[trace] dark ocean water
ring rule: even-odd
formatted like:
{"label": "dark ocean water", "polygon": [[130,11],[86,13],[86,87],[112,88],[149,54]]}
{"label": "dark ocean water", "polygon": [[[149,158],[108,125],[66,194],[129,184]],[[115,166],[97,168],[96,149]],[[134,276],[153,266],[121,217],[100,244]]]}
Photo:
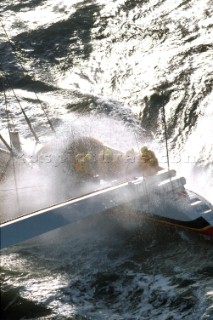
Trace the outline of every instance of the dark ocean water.
{"label": "dark ocean water", "polygon": [[[161,0],[132,1],[128,0],[102,1],[40,0],[24,1],[6,0],[0,2],[0,118],[0,132],[6,136],[8,116],[14,129],[19,130],[24,148],[29,150],[33,138],[28,128],[12,88],[42,142],[52,139],[52,135],[46,113],[56,129],[59,142],[76,135],[88,135],[93,136],[114,147],[125,150],[147,144],[156,152],[162,165],[166,165],[165,156],[164,126],[162,119],[162,108],[165,108],[168,131],[168,141],[171,166],[187,178],[187,187],[198,192],[213,203],[213,90],[213,8],[211,0],[179,0],[175,1]],[[1,303],[2,319],[34,319],[151,320],[213,320],[213,241],[192,233],[148,223],[131,215],[123,214],[122,207],[119,212],[110,212],[48,234],[1,252],[1,283],[2,299]],[[49,184],[45,196],[57,200],[58,189],[51,190],[52,180],[49,176],[50,168],[41,183]],[[30,179],[40,185],[35,165],[30,174]],[[36,203],[44,201],[29,192],[25,198]],[[66,181],[62,179],[60,185],[63,192],[68,186]],[[56,159],[53,167],[60,168],[60,161]],[[29,174],[23,176],[23,180],[29,181]],[[7,113],[5,107],[4,90],[6,93]]]}

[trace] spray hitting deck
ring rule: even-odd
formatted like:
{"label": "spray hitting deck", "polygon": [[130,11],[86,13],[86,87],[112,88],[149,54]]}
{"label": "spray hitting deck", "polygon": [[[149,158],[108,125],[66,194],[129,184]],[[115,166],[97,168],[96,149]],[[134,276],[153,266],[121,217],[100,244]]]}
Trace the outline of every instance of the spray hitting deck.
{"label": "spray hitting deck", "polygon": [[213,236],[213,206],[203,198],[196,194],[184,188],[185,180],[183,177],[179,178],[175,177],[175,171],[171,170],[169,171],[165,170],[160,172],[155,176],[145,178],[141,177],[134,180],[123,183],[103,189],[95,191],[86,195],[31,213],[1,224],[1,249],[24,241],[50,231],[78,221],[114,208],[119,207],[119,205],[132,204],[133,212],[137,212],[146,218],[173,225],[190,229],[203,234]]}

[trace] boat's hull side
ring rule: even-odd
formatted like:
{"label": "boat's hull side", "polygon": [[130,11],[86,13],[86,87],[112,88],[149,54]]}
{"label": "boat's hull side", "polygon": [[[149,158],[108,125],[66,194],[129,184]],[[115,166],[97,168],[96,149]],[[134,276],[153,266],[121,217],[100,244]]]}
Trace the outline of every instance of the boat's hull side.
{"label": "boat's hull side", "polygon": [[209,226],[206,228],[203,229],[205,230],[201,230],[200,233],[205,235],[213,237],[213,226]]}
{"label": "boat's hull side", "polygon": [[191,230],[198,233],[205,235],[212,236],[213,238],[213,226],[208,223],[204,218],[200,217],[195,220],[189,221],[183,221],[172,219],[167,218],[156,215],[151,215],[143,214],[144,217],[149,220],[159,223],[161,223],[169,225],[173,227],[183,228],[186,229]]}

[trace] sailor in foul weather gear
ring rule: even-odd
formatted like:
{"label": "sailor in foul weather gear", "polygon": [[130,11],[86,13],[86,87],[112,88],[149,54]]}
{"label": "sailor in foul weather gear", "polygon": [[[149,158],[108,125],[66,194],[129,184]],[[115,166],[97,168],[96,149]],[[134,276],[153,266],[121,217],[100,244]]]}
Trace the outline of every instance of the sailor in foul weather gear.
{"label": "sailor in foul weather gear", "polygon": [[134,149],[129,150],[125,153],[106,146],[96,139],[88,137],[82,137],[74,141],[70,146],[70,163],[76,172],[83,178],[91,178],[98,175],[100,179],[108,180],[109,179],[125,179],[138,176],[148,176],[156,174],[160,169],[159,164],[154,152],[145,146],[141,148],[140,153],[135,152]]}
{"label": "sailor in foul weather gear", "polygon": [[84,177],[92,177],[96,175],[96,168],[94,159],[91,153],[88,153],[84,154],[77,154],[76,158],[75,156],[74,168],[76,172]]}
{"label": "sailor in foul weather gear", "polygon": [[147,146],[143,146],[140,151],[141,151],[141,154],[139,158],[139,167],[141,172],[145,175],[147,175],[147,176],[156,174],[159,170],[163,170],[162,169],[159,165],[158,159],[153,151],[149,149],[148,148]]}

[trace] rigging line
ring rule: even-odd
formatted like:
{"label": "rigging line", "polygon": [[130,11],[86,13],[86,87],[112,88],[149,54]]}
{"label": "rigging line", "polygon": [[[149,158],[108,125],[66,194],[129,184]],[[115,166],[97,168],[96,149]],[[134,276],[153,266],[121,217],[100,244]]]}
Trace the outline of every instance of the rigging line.
{"label": "rigging line", "polygon": [[167,160],[168,172],[170,169],[169,153],[168,144],[168,132],[166,118],[165,112],[165,108],[163,105],[162,112],[162,119],[164,127],[164,133],[166,148],[166,152]]}
{"label": "rigging line", "polygon": [[[162,109],[162,119],[164,127],[164,133],[166,148],[167,163],[168,171],[170,171],[170,163],[169,156],[168,139],[168,131],[166,118],[165,111],[165,106],[163,106]],[[172,179],[171,175],[170,174],[170,178],[169,178],[172,190],[173,196],[174,198],[175,196],[175,190],[173,186]]]}
{"label": "rigging line", "polygon": [[[2,88],[3,86],[3,91],[5,103],[5,106],[7,104],[8,106],[8,99],[6,95],[6,89],[3,81],[1,78]],[[15,128],[14,120],[13,119],[12,115],[10,115],[11,120],[12,122],[12,126],[10,123],[10,129],[11,131],[14,127]],[[9,114],[9,109],[8,111],[8,116]],[[4,71],[3,73],[5,74]]]}
{"label": "rigging line", "polygon": [[[21,67],[22,71],[28,75],[28,74],[27,70],[23,67],[23,65],[19,60],[19,58],[16,52],[16,48],[15,47],[12,43],[4,26],[0,17],[0,23],[8,41],[8,42],[13,50],[13,52],[18,62]],[[56,134],[56,132],[54,127],[49,117],[47,112],[41,102],[41,101],[38,96],[34,88],[32,86],[32,89],[39,104],[44,114],[45,115],[49,125],[50,125],[51,130]],[[35,80],[34,76],[33,78],[32,76],[33,80]]]}
{"label": "rigging line", "polygon": [[[12,153],[13,151],[11,147],[3,137],[0,133],[0,138],[1,140],[10,152]],[[8,104],[6,95],[5,90],[4,84],[1,78],[0,78],[3,88],[3,93],[5,102],[5,106],[9,105]],[[6,114],[8,111],[6,107],[6,109]],[[10,126],[10,124],[8,121],[8,126]],[[7,118],[9,115],[10,114],[7,114]],[[9,129],[11,130],[11,126]]]}
{"label": "rigging line", "polygon": [[8,105],[5,91],[4,89],[5,106],[6,113],[7,119],[8,133],[10,141],[10,147],[12,151],[11,153],[12,163],[13,171],[15,186],[16,197],[18,210],[18,211],[20,215],[20,204],[18,190],[18,185],[16,171],[15,162],[14,158],[15,152],[13,152],[13,148],[12,143],[10,137],[10,126],[11,128],[10,122],[8,110]]}
{"label": "rigging line", "polygon": [[0,139],[4,144],[11,153],[12,151],[12,149],[6,141],[0,133]]}
{"label": "rigging line", "polygon": [[[17,188],[20,190],[27,189],[34,189],[47,188],[47,186],[45,185],[41,185],[37,186],[31,186],[21,187]],[[14,188],[10,188],[6,189],[0,189],[0,192],[5,192],[15,190]]]}
{"label": "rigging line", "polygon": [[8,83],[8,84],[12,91],[14,96],[15,96],[16,99],[21,110],[28,125],[30,129],[30,130],[34,137],[37,143],[39,143],[40,142],[38,137],[36,133],[31,124],[30,120],[26,114],[26,113],[22,106],[21,105],[21,104],[15,92],[15,91],[11,85],[9,79],[7,77],[5,72],[3,70],[6,79]]}

